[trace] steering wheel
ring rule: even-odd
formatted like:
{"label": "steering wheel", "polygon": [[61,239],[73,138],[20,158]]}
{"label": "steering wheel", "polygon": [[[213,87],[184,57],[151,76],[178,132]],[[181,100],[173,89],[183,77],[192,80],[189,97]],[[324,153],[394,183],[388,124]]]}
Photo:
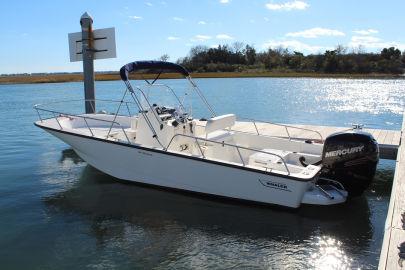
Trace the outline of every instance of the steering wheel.
{"label": "steering wheel", "polygon": [[183,111],[184,110],[180,107],[176,107],[172,114],[176,121],[178,121],[180,123],[185,123],[186,120],[188,116],[188,113]]}

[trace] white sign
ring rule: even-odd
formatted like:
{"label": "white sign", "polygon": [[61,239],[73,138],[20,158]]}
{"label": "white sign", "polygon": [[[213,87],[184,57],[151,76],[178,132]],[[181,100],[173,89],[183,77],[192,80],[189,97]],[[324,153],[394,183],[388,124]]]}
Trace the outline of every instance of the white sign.
{"label": "white sign", "polygon": [[[98,29],[93,31],[94,42],[93,43],[94,55],[94,59],[98,59],[115,58],[116,56],[115,32],[115,28],[107,28],[103,29]],[[82,56],[82,35],[81,31],[76,33],[68,33],[69,44],[70,60],[72,62],[78,61],[82,61],[83,57]]]}

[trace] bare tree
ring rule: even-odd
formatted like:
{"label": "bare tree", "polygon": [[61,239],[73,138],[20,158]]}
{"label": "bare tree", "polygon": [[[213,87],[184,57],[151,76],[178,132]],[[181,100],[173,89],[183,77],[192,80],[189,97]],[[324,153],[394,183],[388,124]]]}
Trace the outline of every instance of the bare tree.
{"label": "bare tree", "polygon": [[242,51],[245,46],[246,45],[242,42],[234,42],[232,45],[232,47],[235,53],[239,53],[242,52]]}
{"label": "bare tree", "polygon": [[347,47],[344,46],[340,44],[337,45],[335,50],[338,55],[346,54],[347,52]]}
{"label": "bare tree", "polygon": [[355,54],[364,54],[365,52],[365,47],[362,45],[358,45],[358,47],[356,47],[352,48],[352,53]]}
{"label": "bare tree", "polygon": [[167,54],[164,54],[157,59],[160,61],[162,61],[167,62],[170,58],[171,57]]}
{"label": "bare tree", "polygon": [[197,56],[199,54],[208,50],[208,47],[204,45],[200,45],[192,47],[189,54],[191,58],[192,57]]}

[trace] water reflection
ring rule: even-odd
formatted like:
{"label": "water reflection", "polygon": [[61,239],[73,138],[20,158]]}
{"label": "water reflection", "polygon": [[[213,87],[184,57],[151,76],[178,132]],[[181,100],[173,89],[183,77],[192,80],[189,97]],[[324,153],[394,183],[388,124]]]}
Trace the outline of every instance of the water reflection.
{"label": "water reflection", "polygon": [[[323,268],[335,265],[343,266],[348,268],[360,263],[351,256],[361,254],[363,250],[368,250],[374,232],[370,222],[370,212],[367,200],[363,197],[354,200],[347,204],[330,207],[314,207],[306,206],[297,210],[273,207],[261,207],[210,199],[143,187],[130,183],[122,182],[105,174],[89,166],[85,166],[77,182],[70,188],[43,199],[49,211],[75,213],[88,224],[88,235],[94,238],[99,249],[120,249],[129,261],[145,267],[237,267],[264,267]],[[72,151],[64,151],[61,160],[71,159],[73,163],[81,161]]]}
{"label": "water reflection", "polygon": [[72,148],[68,148],[63,150],[62,149],[62,154],[60,159],[59,161],[60,163],[69,162],[73,162],[74,164],[78,164],[84,162],[75,152]]}
{"label": "water reflection", "polygon": [[376,194],[379,196],[385,196],[389,197],[391,193],[392,183],[394,176],[394,172],[395,172],[393,167],[383,167],[380,165],[377,170],[376,173],[374,180],[372,183],[371,187],[366,192],[367,196],[376,196]]}
{"label": "water reflection", "polygon": [[310,260],[310,264],[316,269],[352,269],[352,260],[345,252],[340,241],[331,237],[323,236],[325,237],[318,237],[316,244],[318,248],[311,256]]}

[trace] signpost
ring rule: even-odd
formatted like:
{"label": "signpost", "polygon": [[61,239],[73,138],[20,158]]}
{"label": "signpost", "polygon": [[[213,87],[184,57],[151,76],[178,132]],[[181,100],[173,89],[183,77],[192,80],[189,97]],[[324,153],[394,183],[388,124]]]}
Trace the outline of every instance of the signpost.
{"label": "signpost", "polygon": [[92,26],[93,20],[89,14],[86,11],[81,17],[80,21],[82,32],[72,33],[68,35],[69,42],[70,62],[83,61],[84,88],[85,96],[85,107],[86,113],[95,113],[95,100],[94,77],[94,59],[116,58],[115,29],[113,28],[98,29],[93,31]]}

